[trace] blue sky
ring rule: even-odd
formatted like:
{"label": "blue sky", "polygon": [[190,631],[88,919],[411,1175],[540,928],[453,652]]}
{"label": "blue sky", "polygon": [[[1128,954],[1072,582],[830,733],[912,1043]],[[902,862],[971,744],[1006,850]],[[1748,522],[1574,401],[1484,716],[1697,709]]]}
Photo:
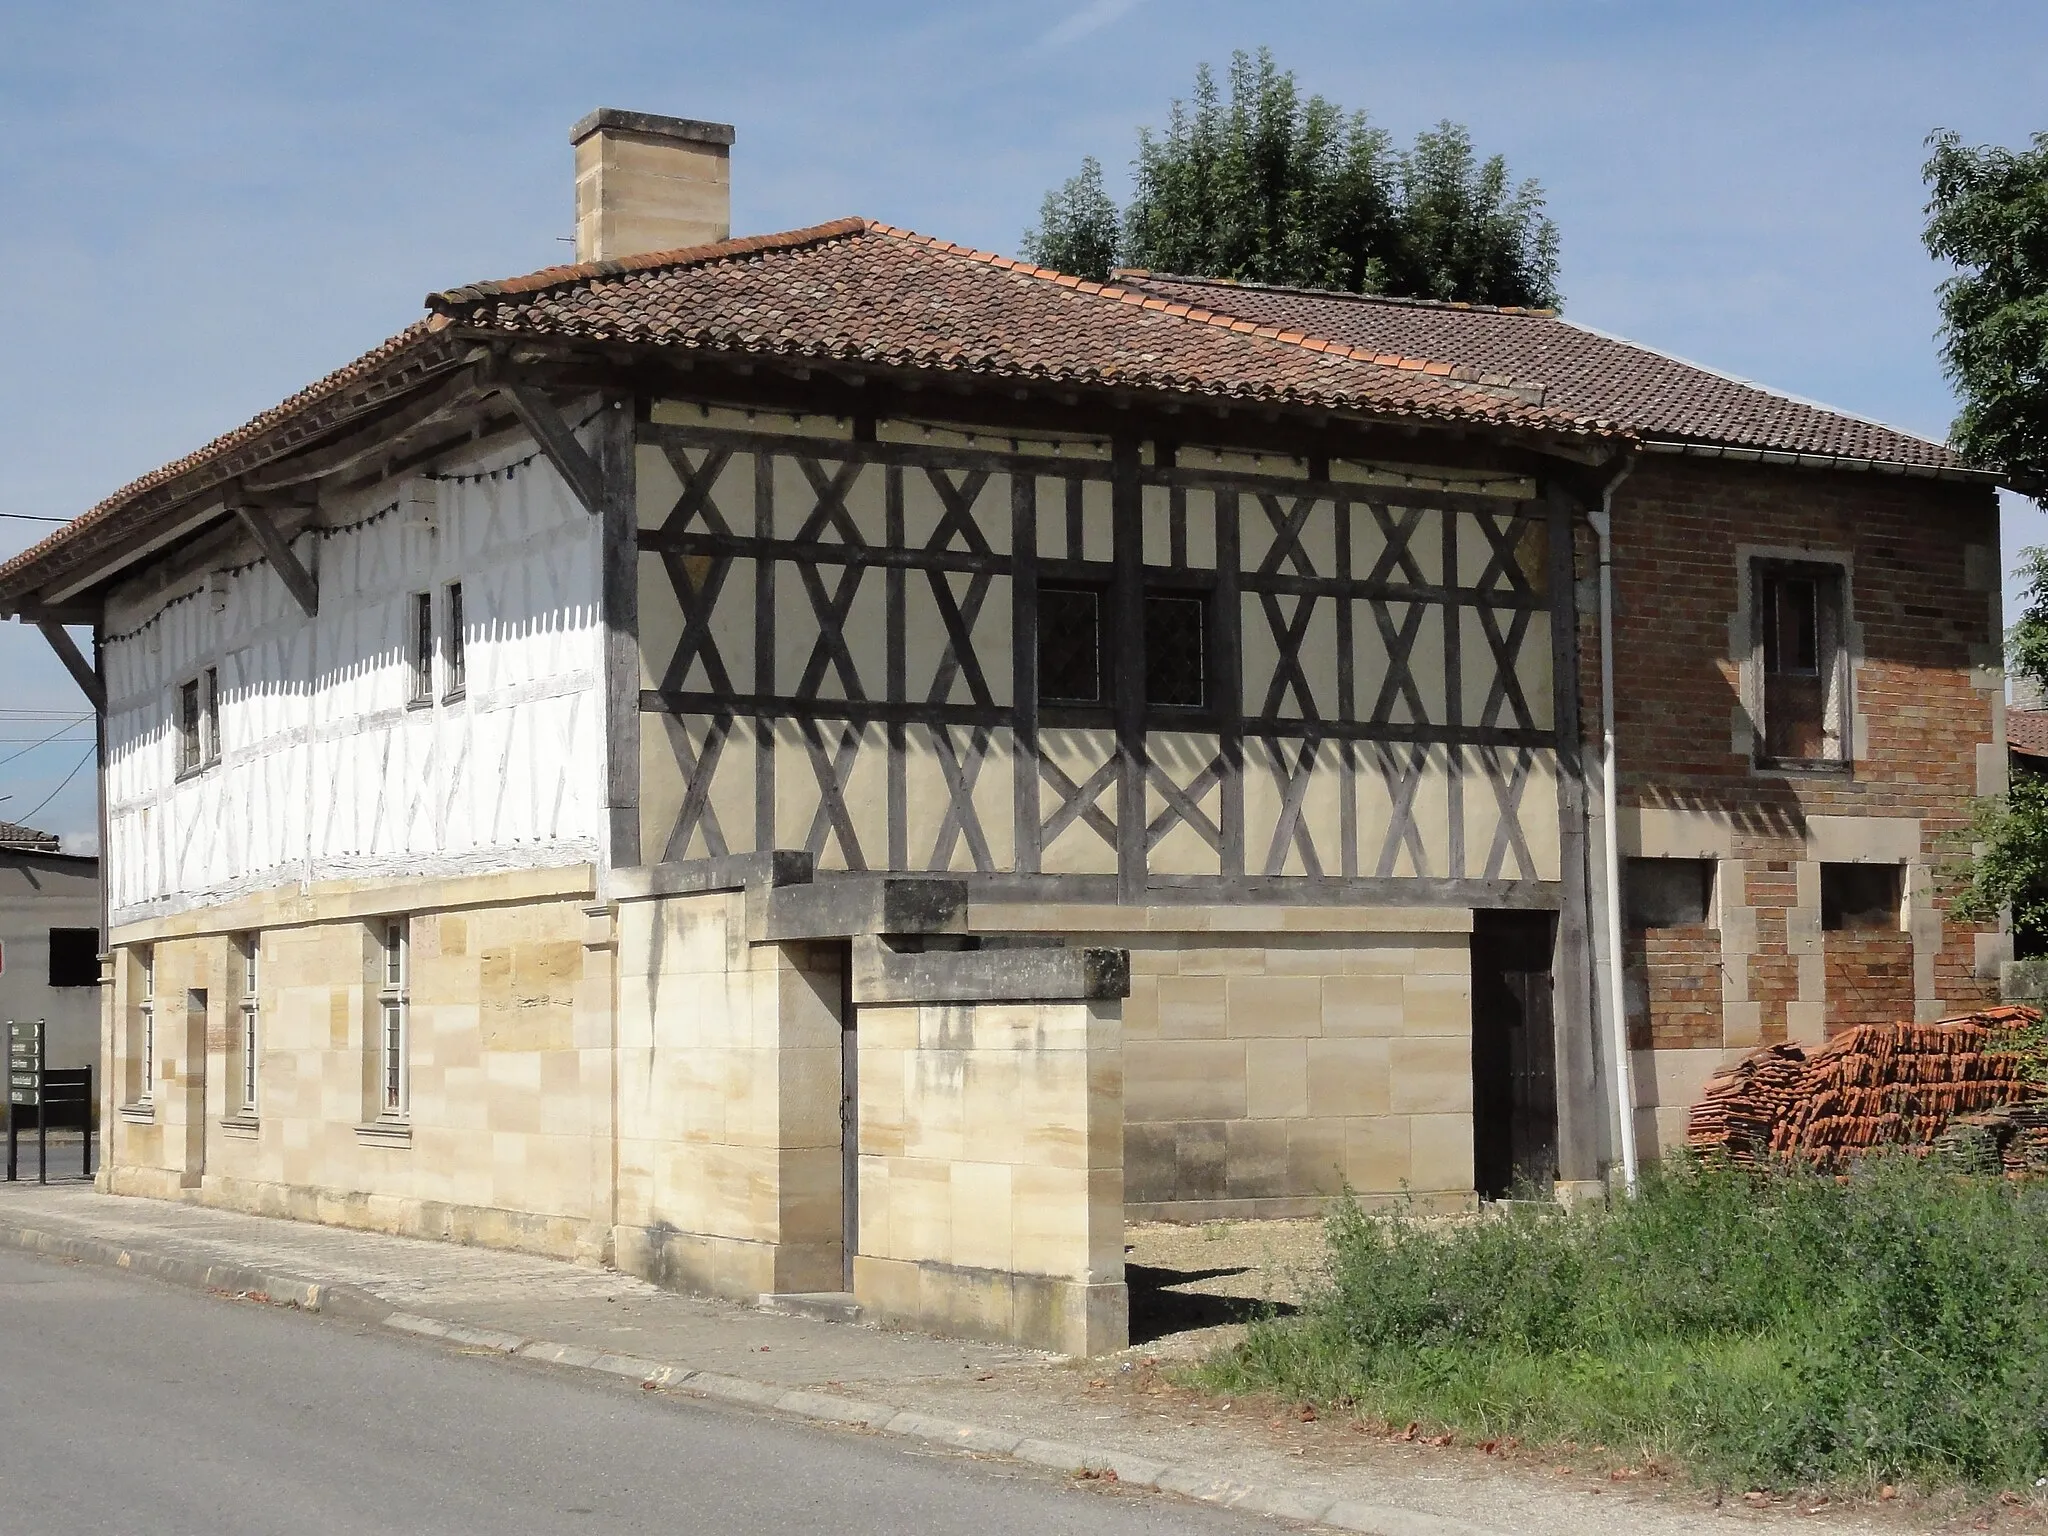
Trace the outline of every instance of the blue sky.
{"label": "blue sky", "polygon": [[[1648,3],[1504,0],[1050,0],[1046,3],[573,3],[129,4],[0,1],[0,351],[0,512],[64,517],[272,403],[405,324],[428,290],[562,260],[572,225],[569,124],[600,103],[734,122],[734,231],[760,233],[860,212],[985,248],[1013,251],[1042,194],[1092,152],[1121,178],[1138,124],[1159,123],[1200,62],[1266,44],[1302,82],[1405,138],[1447,116],[1544,186],[1563,237],[1562,287],[1574,318],[1831,404],[1939,437],[1954,411],[1934,350],[1936,268],[1920,249],[1922,139],[1936,126],[2011,145],[2048,126],[2048,7],[2012,0]],[[84,710],[38,636],[2,625],[0,665],[14,680],[1,726],[0,811],[77,838],[95,823],[90,769],[56,790],[90,741],[84,726],[30,749]],[[2048,520],[2009,501],[2006,546],[2048,539]],[[0,518],[0,554],[31,543],[40,525]]]}

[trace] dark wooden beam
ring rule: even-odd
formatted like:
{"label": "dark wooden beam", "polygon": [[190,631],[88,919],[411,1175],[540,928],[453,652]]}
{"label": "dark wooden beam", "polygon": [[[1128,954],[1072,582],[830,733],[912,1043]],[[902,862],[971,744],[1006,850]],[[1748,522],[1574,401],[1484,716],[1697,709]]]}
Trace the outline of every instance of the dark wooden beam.
{"label": "dark wooden beam", "polygon": [[354,468],[365,461],[388,456],[402,449],[401,438],[438,423],[468,404],[480,387],[476,369],[467,367],[420,398],[325,447],[309,451],[242,477],[241,484],[246,491],[257,492],[313,481]]}
{"label": "dark wooden beam", "polygon": [[508,381],[499,384],[502,395],[588,512],[601,517],[607,504],[605,476],[546,394],[528,383]]}
{"label": "dark wooden beam", "polygon": [[317,615],[319,599],[317,579],[299,560],[277,527],[267,507],[230,496],[228,507],[255,538],[266,556],[308,617]]}
{"label": "dark wooden beam", "polygon": [[63,626],[52,618],[35,621],[39,629],[98,714],[104,715],[107,703],[104,687],[94,667],[87,661]]}

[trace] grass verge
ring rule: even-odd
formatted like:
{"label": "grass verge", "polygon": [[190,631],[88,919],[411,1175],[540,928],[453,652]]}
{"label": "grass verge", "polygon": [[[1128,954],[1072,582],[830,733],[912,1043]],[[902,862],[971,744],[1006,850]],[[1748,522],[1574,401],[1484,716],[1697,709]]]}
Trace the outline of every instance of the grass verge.
{"label": "grass verge", "polygon": [[1683,1162],[1648,1173],[1635,1199],[1572,1212],[1525,1208],[1454,1224],[1341,1202],[1328,1222],[1330,1277],[1296,1316],[1256,1322],[1243,1342],[1200,1367],[1202,1384],[1231,1393],[1264,1391],[1346,1405],[1398,1423],[1414,1419],[1465,1438],[1592,1442],[1681,1465],[1706,1482],[1750,1488],[1863,1487],[1892,1482],[2028,1490],[2048,1472],[2048,1186],[1964,1175],[1909,1156],[1868,1158],[1845,1181],[1791,1168],[1760,1172]]}

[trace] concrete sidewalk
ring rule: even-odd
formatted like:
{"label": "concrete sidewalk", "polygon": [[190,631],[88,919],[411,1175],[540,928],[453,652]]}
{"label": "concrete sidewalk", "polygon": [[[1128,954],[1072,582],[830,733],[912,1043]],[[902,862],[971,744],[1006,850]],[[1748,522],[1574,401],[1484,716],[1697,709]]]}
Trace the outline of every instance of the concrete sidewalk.
{"label": "concrete sidewalk", "polygon": [[[610,1271],[526,1256],[97,1193],[80,1182],[47,1186],[0,1184],[0,1243],[77,1261],[115,1265],[185,1286],[252,1294],[340,1317],[568,1367],[600,1370],[665,1389],[1096,1475],[1252,1511],[1388,1536],[1479,1536],[1483,1533],[1645,1532],[1645,1536],[1693,1536],[1775,1518],[1739,1503],[1710,1510],[1681,1491],[1668,1496],[1465,1451],[1383,1441],[1338,1422],[1271,1419],[1170,1389],[1144,1364],[1142,1348],[1108,1361],[1068,1362],[1019,1350],[782,1315],[670,1292]],[[1799,1521],[1839,1531],[1900,1531],[1901,1524],[1828,1516]]]}

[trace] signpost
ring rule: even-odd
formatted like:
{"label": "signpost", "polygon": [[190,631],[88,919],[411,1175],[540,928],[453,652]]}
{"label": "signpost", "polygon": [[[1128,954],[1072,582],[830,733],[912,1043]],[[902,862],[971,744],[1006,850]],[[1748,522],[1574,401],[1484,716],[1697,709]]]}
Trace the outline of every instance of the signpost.
{"label": "signpost", "polygon": [[54,1118],[61,1125],[76,1124],[83,1137],[83,1171],[89,1178],[91,1166],[92,1069],[49,1070],[46,1065],[46,1021],[8,1022],[8,1118],[6,1178],[10,1183],[17,1180],[18,1140],[24,1112],[33,1112],[37,1129],[38,1183],[47,1184],[47,1133]]}

